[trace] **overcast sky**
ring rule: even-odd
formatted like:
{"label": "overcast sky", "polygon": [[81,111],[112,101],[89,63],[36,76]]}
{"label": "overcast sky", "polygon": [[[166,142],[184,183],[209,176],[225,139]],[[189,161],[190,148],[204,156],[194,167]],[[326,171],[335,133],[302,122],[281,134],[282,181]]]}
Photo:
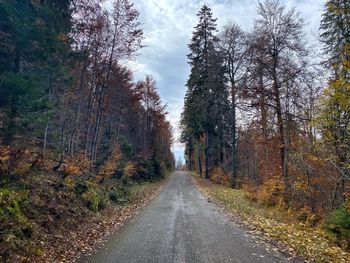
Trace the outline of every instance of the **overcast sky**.
{"label": "overcast sky", "polygon": [[[157,81],[160,94],[164,103],[167,103],[169,115],[168,118],[171,122],[175,130],[175,139],[177,140],[179,136],[179,132],[178,125],[183,105],[184,96],[186,91],[185,84],[189,74],[189,69],[186,56],[189,52],[187,46],[191,38],[193,27],[198,23],[196,14],[202,5],[205,4],[212,8],[214,17],[217,18],[218,29],[229,20],[236,22],[245,30],[250,30],[254,24],[254,20],[257,16],[256,11],[258,0],[209,0],[205,1],[195,0],[134,0],[135,6],[140,12],[140,19],[144,33],[146,47],[142,50],[140,55],[133,66],[132,66],[138,80],[146,74],[150,74],[154,76]],[[323,10],[324,0],[281,0],[289,9],[294,8],[298,11],[305,22],[305,33],[310,42],[316,43],[319,32],[318,28]],[[183,157],[183,147],[180,143],[176,142],[174,146],[174,151],[177,159]]]}

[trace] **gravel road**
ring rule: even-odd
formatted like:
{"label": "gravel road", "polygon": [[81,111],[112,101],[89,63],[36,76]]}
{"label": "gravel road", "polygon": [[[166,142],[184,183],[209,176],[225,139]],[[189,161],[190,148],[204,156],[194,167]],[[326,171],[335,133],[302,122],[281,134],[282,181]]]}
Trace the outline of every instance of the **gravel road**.
{"label": "gravel road", "polygon": [[96,253],[91,256],[81,258],[79,262],[113,263],[122,262],[129,263],[136,262],[140,263],[155,262],[174,262],[178,263],[193,262],[244,262],[248,263],[263,262],[290,262],[287,258],[278,252],[273,251],[270,246],[263,242],[239,223],[221,211],[219,207],[208,201],[208,198],[198,191],[194,185],[191,177],[184,172],[175,172],[171,177],[161,192],[150,204],[143,208],[135,218],[113,236]]}

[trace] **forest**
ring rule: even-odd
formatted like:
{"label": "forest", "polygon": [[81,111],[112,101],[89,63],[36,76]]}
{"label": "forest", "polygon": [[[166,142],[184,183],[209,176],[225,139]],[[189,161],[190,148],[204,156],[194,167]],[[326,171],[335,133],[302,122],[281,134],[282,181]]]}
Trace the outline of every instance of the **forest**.
{"label": "forest", "polygon": [[117,0],[107,7],[102,0],[5,0],[0,2],[0,260],[21,261],[14,256],[44,256],[43,241],[48,242],[48,235],[69,221],[71,226],[90,213],[102,210],[109,202],[121,203],[128,199],[131,185],[140,182],[151,182],[163,178],[174,166],[174,158],[171,149],[173,139],[172,128],[167,119],[167,111],[158,94],[156,80],[148,74],[142,81],[135,81],[133,70],[127,66],[139,53],[143,46],[143,31],[138,20],[139,12],[129,0]]}
{"label": "forest", "polygon": [[217,28],[217,20],[209,6],[203,5],[198,14],[198,23],[194,29],[189,47],[188,62],[191,68],[187,83],[187,91],[181,121],[182,134],[181,139],[186,146],[186,169],[196,171],[200,177],[237,189],[247,190],[252,201],[268,207],[276,207],[312,226],[323,224],[336,238],[338,243],[349,249],[350,231],[350,70],[350,1],[326,0],[320,27],[319,45],[322,49],[312,46],[304,31],[305,25],[297,10],[286,7],[280,0],[260,1],[257,6],[257,16],[252,30],[246,33],[237,23],[229,22],[221,28]]}
{"label": "forest", "polygon": [[[300,13],[281,0],[256,0],[257,13],[251,30],[243,30],[232,10],[232,20],[220,27],[214,11],[206,3],[200,8],[188,47],[187,61],[190,69],[185,87],[186,91],[180,122],[181,135],[176,139],[177,127],[172,127],[166,104],[160,94],[156,78],[150,74],[138,79],[134,63],[146,47],[146,38],[138,9],[132,0],[0,0],[0,262],[75,262],[83,252],[91,251],[98,241],[110,235],[160,192],[163,196],[141,216],[145,223],[133,244],[132,256],[152,257],[159,248],[172,249],[170,254],[179,250],[185,258],[195,246],[195,256],[225,256],[220,247],[210,247],[210,255],[203,252],[220,232],[223,240],[214,240],[214,244],[227,240],[235,241],[222,211],[234,212],[246,224],[252,226],[257,239],[264,232],[275,244],[282,240],[287,247],[286,259],[291,251],[306,262],[349,262],[350,242],[350,0],[323,0],[323,11],[316,45],[311,41]],[[178,140],[185,146],[185,166],[180,159],[176,161],[172,148]],[[148,256],[142,254],[144,248],[152,249]],[[243,243],[249,238],[234,234]],[[243,234],[247,227],[234,226]],[[182,72],[174,66],[172,75]],[[199,216],[209,220],[200,223]],[[176,169],[185,171],[171,173]]]}

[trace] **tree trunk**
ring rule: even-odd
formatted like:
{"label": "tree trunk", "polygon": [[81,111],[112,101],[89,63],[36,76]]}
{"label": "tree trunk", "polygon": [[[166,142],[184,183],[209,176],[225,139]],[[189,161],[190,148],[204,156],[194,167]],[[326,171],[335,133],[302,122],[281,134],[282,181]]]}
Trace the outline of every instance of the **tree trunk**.
{"label": "tree trunk", "polygon": [[201,150],[200,135],[198,137],[197,147],[198,163],[199,176],[202,177],[203,172],[202,171],[202,165],[201,154]]}
{"label": "tree trunk", "polygon": [[283,120],[282,107],[280,97],[280,93],[279,86],[277,80],[277,73],[276,71],[277,67],[275,67],[274,78],[274,82],[273,86],[274,88],[276,108],[277,122],[279,131],[280,147],[280,158],[282,174],[283,179],[285,188],[285,199],[288,203],[290,192],[290,183],[288,171],[288,165],[287,158],[288,152],[286,144],[285,135],[284,125]]}
{"label": "tree trunk", "polygon": [[236,187],[238,174],[238,165],[237,146],[237,141],[236,128],[237,130],[236,123],[236,96],[235,87],[233,83],[231,89],[232,102],[232,106],[231,104],[232,110],[232,129],[231,133],[232,137],[232,174],[231,187],[234,188]]}
{"label": "tree trunk", "polygon": [[204,136],[206,136],[205,149],[205,178],[208,179],[209,179],[209,139],[210,141],[209,137],[209,133],[210,132],[206,131],[206,135]]}

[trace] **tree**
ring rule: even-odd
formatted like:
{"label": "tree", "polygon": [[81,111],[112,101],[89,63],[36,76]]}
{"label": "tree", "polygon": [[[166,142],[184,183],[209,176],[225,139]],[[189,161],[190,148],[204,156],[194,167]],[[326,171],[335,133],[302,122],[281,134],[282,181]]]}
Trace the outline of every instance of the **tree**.
{"label": "tree", "polygon": [[0,48],[0,86],[2,93],[0,106],[4,112],[4,132],[2,136],[6,144],[12,144],[16,135],[25,135],[39,142],[43,141],[45,127],[50,105],[50,94],[54,88],[52,83],[56,82],[58,85],[65,81],[70,64],[68,58],[70,51],[67,34],[70,30],[70,16],[69,1],[48,1],[37,3],[26,1],[1,1],[0,6],[0,13],[2,18],[0,22],[0,37],[1,41]]}
{"label": "tree", "polygon": [[346,1],[330,0],[326,2],[326,9],[322,19],[320,29],[322,30],[321,39],[324,45],[325,52],[329,55],[329,59],[325,62],[332,67],[333,73],[327,88],[324,93],[321,104],[321,111],[318,117],[318,122],[326,145],[331,147],[332,151],[329,159],[339,172],[332,200],[332,207],[339,207],[344,200],[345,186],[345,182],[350,180],[350,105],[350,24],[350,4]]}
{"label": "tree", "polygon": [[261,47],[264,51],[265,55],[264,60],[264,66],[268,75],[271,86],[269,93],[272,99],[272,106],[276,114],[280,145],[279,146],[281,171],[287,197],[290,193],[290,181],[288,169],[289,143],[286,127],[288,115],[284,114],[283,97],[287,94],[290,83],[304,70],[305,66],[304,58],[307,54],[303,38],[303,21],[298,15],[294,9],[285,13],[285,7],[281,4],[279,0],[267,0],[263,3],[259,3],[258,11],[260,18],[256,20],[255,29],[264,41]]}
{"label": "tree", "polygon": [[346,61],[349,58],[343,57],[348,55],[344,48],[350,43],[350,4],[348,1],[340,0],[327,0],[325,6],[325,12],[324,12],[320,27],[321,32],[321,40],[324,45],[324,50],[326,54],[330,54],[327,62],[329,66],[335,67],[335,71],[340,70],[339,66],[345,58]]}
{"label": "tree", "polygon": [[222,115],[225,110],[226,103],[228,96],[224,94],[226,90],[225,85],[224,70],[222,58],[217,49],[218,38],[216,36],[216,19],[213,19],[211,9],[204,4],[197,15],[199,18],[199,22],[195,28],[189,48],[191,52],[188,56],[191,72],[187,84],[188,89],[186,94],[184,110],[182,116],[182,122],[183,132],[182,139],[188,144],[188,149],[192,149],[191,145],[193,140],[196,142],[197,146],[198,171],[202,177],[202,145],[204,139],[205,169],[205,178],[209,178],[209,167],[214,154],[212,144],[218,134],[218,129],[222,127]]}
{"label": "tree", "polygon": [[232,156],[232,179],[231,181],[233,189],[236,185],[238,173],[237,139],[237,117],[236,117],[238,93],[238,86],[243,80],[246,74],[245,73],[247,54],[248,56],[247,48],[246,35],[237,24],[229,23],[224,28],[219,37],[220,41],[219,43],[220,51],[224,57],[224,61],[226,68],[226,74],[229,81],[230,89],[231,103],[230,107],[231,109],[230,124],[231,122]]}

